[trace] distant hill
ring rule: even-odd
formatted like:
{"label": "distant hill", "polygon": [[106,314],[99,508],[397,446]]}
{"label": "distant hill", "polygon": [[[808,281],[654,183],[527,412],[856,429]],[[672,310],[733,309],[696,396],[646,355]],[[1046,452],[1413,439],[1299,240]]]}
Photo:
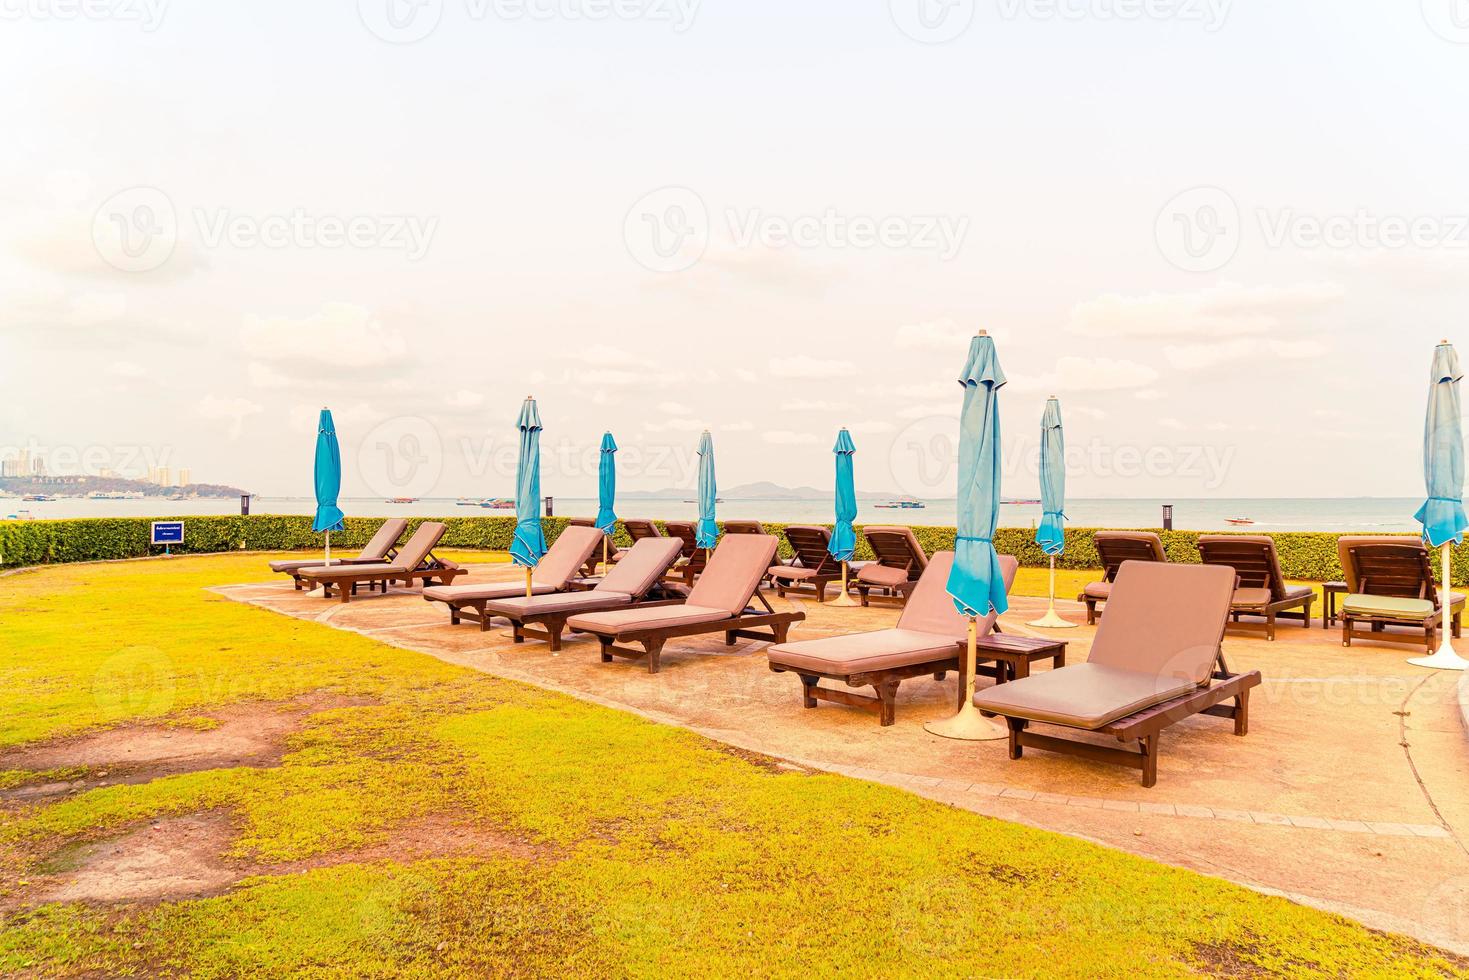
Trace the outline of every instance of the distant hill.
{"label": "distant hill", "polygon": [[143,481],[117,477],[79,476],[62,476],[0,477],[0,493],[22,496],[36,494],[63,496],[84,496],[92,492],[111,493],[140,493],[147,497],[168,497],[182,494],[191,497],[222,498],[237,497],[245,493],[242,489],[225,485],[203,484],[191,484],[183,487],[161,486]]}
{"label": "distant hill", "polygon": [[[726,500],[831,500],[834,492],[806,486],[792,488],[766,481],[760,481],[728,487],[719,487],[719,497]],[[695,496],[695,489],[664,488],[656,491],[620,491],[618,497],[632,499],[687,499]],[[858,499],[890,500],[895,494],[858,491]]]}

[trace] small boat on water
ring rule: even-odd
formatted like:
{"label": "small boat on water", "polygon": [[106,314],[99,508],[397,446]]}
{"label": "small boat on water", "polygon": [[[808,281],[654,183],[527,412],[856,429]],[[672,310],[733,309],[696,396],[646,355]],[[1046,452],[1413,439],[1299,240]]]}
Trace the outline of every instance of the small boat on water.
{"label": "small boat on water", "polygon": [[1042,501],[1038,499],[1002,499],[1002,504],[1009,505],[1025,506],[1034,505],[1041,505]]}
{"label": "small boat on water", "polygon": [[1246,518],[1227,518],[1225,523],[1236,526],[1247,526],[1255,524],[1254,520]]}
{"label": "small boat on water", "polygon": [[492,499],[484,500],[478,504],[482,508],[507,510],[515,508],[515,501],[510,498],[496,498]]}
{"label": "small boat on water", "polygon": [[456,502],[456,506],[462,506],[477,507],[481,505],[482,501],[470,498],[459,498]]}
{"label": "small boat on water", "polygon": [[923,509],[927,506],[924,502],[911,498],[903,498],[905,499],[894,500],[883,503],[875,504],[874,507],[878,509]]}
{"label": "small boat on water", "polygon": [[53,502],[56,498],[53,496],[42,494],[33,494],[22,497],[23,502]]}
{"label": "small boat on water", "polygon": [[418,498],[406,497],[391,497],[393,498],[388,498],[386,502],[390,504],[410,504],[418,502]]}

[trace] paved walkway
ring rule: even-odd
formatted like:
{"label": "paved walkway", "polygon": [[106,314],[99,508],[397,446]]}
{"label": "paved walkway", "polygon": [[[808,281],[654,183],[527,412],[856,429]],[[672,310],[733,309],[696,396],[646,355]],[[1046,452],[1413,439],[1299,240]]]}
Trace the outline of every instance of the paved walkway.
{"label": "paved walkway", "polygon": [[[1034,750],[1012,763],[1001,742],[957,743],[928,735],[921,723],[951,713],[954,679],[907,681],[900,690],[896,726],[881,728],[873,715],[833,704],[803,710],[796,678],[769,671],[761,642],[726,648],[722,636],[669,643],[658,676],[630,663],[600,664],[594,642],[574,639],[556,656],[541,643],[512,644],[507,629],[449,625],[443,608],[406,589],[343,604],[305,597],[283,584],[221,587],[222,594],[299,618],[315,620],[492,674],[558,690],[808,767],[881,782],[987,815],[1078,836],[1339,912],[1376,927],[1404,933],[1469,954],[1469,751],[1456,693],[1457,676],[1412,668],[1407,647],[1362,643],[1345,650],[1334,631],[1282,626],[1275,644],[1255,635],[1226,638],[1225,652],[1233,669],[1261,669],[1266,682],[1252,694],[1250,735],[1236,739],[1229,721],[1205,717],[1190,719],[1163,735],[1158,786],[1144,790],[1134,772]],[[841,609],[787,599],[809,615],[793,639],[892,626],[895,609]],[[1023,624],[1044,611],[1041,600],[1018,598],[1002,622],[1007,633],[1040,635]],[[1084,660],[1094,631],[1084,625],[1064,632],[1070,663]],[[514,581],[519,573],[504,565],[475,566],[471,581]],[[1062,613],[1084,624],[1080,607],[1063,604]]]}

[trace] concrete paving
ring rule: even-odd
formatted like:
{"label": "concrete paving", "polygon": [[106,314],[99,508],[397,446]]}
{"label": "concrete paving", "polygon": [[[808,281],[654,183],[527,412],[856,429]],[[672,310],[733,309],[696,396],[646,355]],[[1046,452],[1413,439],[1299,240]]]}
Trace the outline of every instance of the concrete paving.
{"label": "concrete paving", "polygon": [[[1273,644],[1259,635],[1228,635],[1224,650],[1233,670],[1259,669],[1266,680],[1252,695],[1249,736],[1236,738],[1227,720],[1202,716],[1177,724],[1163,736],[1158,785],[1145,790],[1134,771],[1028,749],[1023,760],[1009,761],[1003,742],[959,743],[931,736],[922,723],[951,713],[957,678],[909,680],[899,692],[896,725],[883,729],[872,714],[829,703],[805,710],[794,675],[771,673],[759,641],[725,647],[722,634],[668,644],[659,675],[626,661],[601,664],[595,641],[571,637],[558,656],[541,643],[512,644],[507,627],[450,626],[445,606],[425,602],[415,588],[341,603],[303,597],[285,584],[222,586],[222,595],[298,618],[313,620],[484,672],[571,694],[813,768],[882,782],[982,814],[1081,837],[1341,913],[1373,926],[1411,935],[1461,953],[1469,953],[1469,753],[1455,674],[1424,671],[1406,664],[1411,648],[1359,641],[1350,650],[1341,646],[1338,631],[1282,625]],[[771,603],[807,612],[792,640],[888,627],[898,618],[895,607],[845,609],[771,595]],[[1023,625],[1044,612],[1044,600],[1020,597],[1000,622],[1007,633],[1065,638],[1069,663],[1085,660],[1094,629],[1040,631]],[[518,580],[519,572],[503,564],[475,566],[467,582]],[[1062,602],[1062,615],[1084,625],[1081,606]]]}

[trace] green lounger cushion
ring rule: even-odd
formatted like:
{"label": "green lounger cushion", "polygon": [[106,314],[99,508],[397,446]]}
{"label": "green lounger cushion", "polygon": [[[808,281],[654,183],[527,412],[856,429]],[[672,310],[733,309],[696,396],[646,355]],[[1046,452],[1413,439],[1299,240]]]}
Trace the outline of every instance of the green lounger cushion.
{"label": "green lounger cushion", "polygon": [[1361,594],[1350,594],[1344,598],[1342,609],[1345,614],[1414,620],[1426,620],[1434,614],[1434,605],[1430,600],[1404,597],[1395,597]]}

